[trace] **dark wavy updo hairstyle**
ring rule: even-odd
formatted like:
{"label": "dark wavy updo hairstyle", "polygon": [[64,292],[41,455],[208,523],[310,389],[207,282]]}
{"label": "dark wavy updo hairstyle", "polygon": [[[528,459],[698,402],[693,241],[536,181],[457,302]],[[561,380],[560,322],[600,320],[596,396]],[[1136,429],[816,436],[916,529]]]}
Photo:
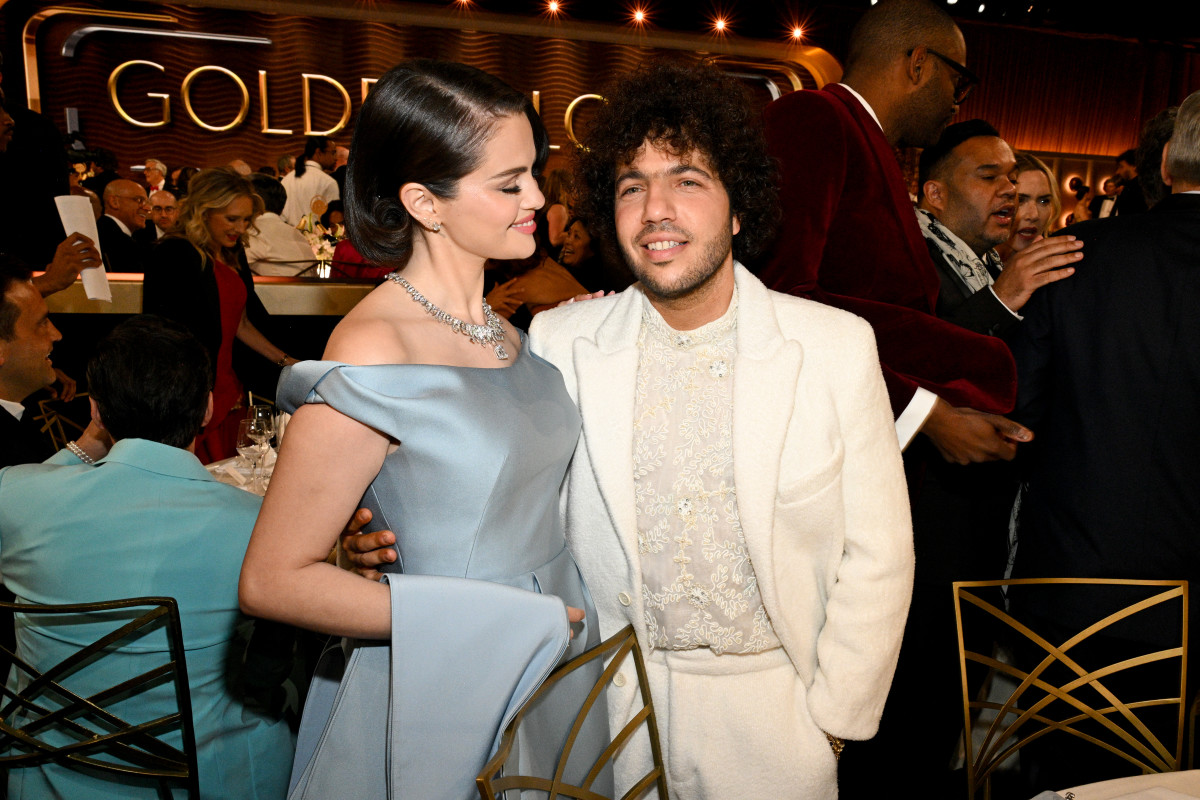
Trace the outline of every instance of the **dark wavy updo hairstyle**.
{"label": "dark wavy updo hairstyle", "polygon": [[454,199],[460,179],[478,167],[486,143],[500,119],[523,113],[532,127],[537,156],[534,171],[539,174],[548,154],[548,136],[529,98],[489,74],[464,64],[421,59],[403,62],[382,76],[372,89],[359,114],[351,147],[344,196],[347,231],[354,245],[369,262],[397,269],[404,267],[411,255],[414,222],[398,198],[400,186],[411,182],[421,184],[438,198]]}

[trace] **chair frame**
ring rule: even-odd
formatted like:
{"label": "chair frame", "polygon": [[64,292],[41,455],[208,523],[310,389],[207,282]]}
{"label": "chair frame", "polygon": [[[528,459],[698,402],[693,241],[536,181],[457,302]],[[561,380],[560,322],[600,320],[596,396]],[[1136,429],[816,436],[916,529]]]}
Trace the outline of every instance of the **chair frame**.
{"label": "chair frame", "polygon": [[[64,414],[57,406],[62,405],[61,401],[55,398],[38,400],[38,414],[32,419],[40,424],[40,432],[46,434],[50,439],[55,450],[59,450],[65,447],[67,442],[83,433],[85,427]],[[82,392],[75,395],[75,400],[89,397],[88,393]],[[68,426],[76,432],[69,432],[64,426]]]}
{"label": "chair frame", "polygon": [[[500,800],[511,789],[529,789],[548,793],[548,799],[569,798],[576,800],[609,800],[589,788],[620,749],[643,723],[647,724],[653,765],[621,799],[626,800],[637,797],[652,785],[656,785],[660,800],[669,798],[655,712],[649,690],[644,661],[632,626],[628,625],[597,646],[555,669],[519,711],[505,729],[497,752],[476,777],[481,800]],[[523,775],[499,775],[512,750],[518,728],[528,707],[566,676],[593,660],[610,656],[610,660],[599,679],[594,684],[572,726],[552,778]],[[586,776],[582,786],[564,783],[563,775],[577,737],[589,713],[628,656],[633,657],[643,705],[637,714],[615,735]]]}
{"label": "chair frame", "polygon": [[[93,614],[149,606],[148,610],[42,672],[1,645],[0,652],[33,680],[21,693],[0,684],[4,704],[0,711],[0,769],[15,769],[53,763],[68,768],[84,766],[115,775],[150,777],[158,780],[160,797],[171,798],[168,781],[182,783],[192,798],[200,798],[195,737],[180,615],[174,597],[143,597],[100,602],[63,605],[46,605],[0,602],[0,610],[35,615]],[[122,657],[120,651],[105,652],[127,637],[164,622],[168,648],[163,665],[84,698],[61,684],[58,678],[72,673],[77,667],[104,657]],[[174,684],[177,712],[133,725],[104,707],[110,701],[123,698],[170,679]],[[38,738],[37,731],[49,727],[80,737],[78,741],[64,745],[50,744]],[[177,727],[182,731],[182,751],[157,737]],[[53,710],[40,704],[37,699],[49,692],[64,703]],[[18,709],[36,715],[18,728],[9,723]],[[120,763],[95,757],[103,753],[129,762]],[[87,717],[102,724],[89,727]]]}
{"label": "chair frame", "polygon": [[[982,785],[985,797],[990,797],[990,777],[997,767],[1029,743],[1057,729],[1096,745],[1134,764],[1145,773],[1174,771],[1180,768],[1183,747],[1187,665],[1188,581],[1068,578],[955,581],[953,585],[965,726],[966,765],[969,797],[974,797]],[[1160,587],[1164,590],[1133,603],[1079,631],[1060,644],[1052,643],[972,590],[1022,585],[1068,585]],[[1179,646],[1147,653],[1088,672],[1068,655],[1068,650],[1118,622],[1177,598],[1182,600],[1182,628]],[[992,656],[967,650],[964,642],[963,603],[977,607],[1045,651],[1046,656],[1031,673],[1001,662]],[[1179,696],[1124,703],[1103,684],[1103,679],[1121,671],[1172,658],[1180,659]],[[971,697],[967,677],[967,661],[985,665],[995,673],[1003,673],[1021,682],[1012,695],[1001,704]],[[1173,751],[1152,734],[1136,713],[1137,708],[1177,705],[1179,710]],[[973,712],[989,708],[997,712],[978,753],[974,752],[972,736]],[[1128,746],[1123,750],[1073,727],[1084,720],[1100,724]],[[1055,663],[1068,667],[1077,677],[1058,687],[1041,679],[1041,675]],[[1081,712],[1067,719],[1055,720],[1038,713],[1057,699]],[[1112,704],[1098,709],[1071,694],[1087,685]],[[1035,687],[1046,694],[1026,709],[1018,706],[1026,690]],[[1043,726],[1031,734],[1020,730],[1032,721]]]}

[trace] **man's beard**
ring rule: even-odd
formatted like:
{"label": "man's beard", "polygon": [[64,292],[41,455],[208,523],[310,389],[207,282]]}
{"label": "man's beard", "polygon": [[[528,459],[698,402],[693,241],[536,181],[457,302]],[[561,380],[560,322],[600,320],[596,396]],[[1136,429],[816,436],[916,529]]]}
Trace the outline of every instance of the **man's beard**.
{"label": "man's beard", "polygon": [[[670,283],[660,283],[653,268],[645,269],[628,248],[638,246],[622,243],[621,252],[626,264],[648,295],[657,300],[673,300],[689,295],[710,281],[731,253],[732,245],[732,219],[706,245],[690,268]],[[649,226],[645,232],[673,232],[682,233],[690,244],[697,240],[689,232],[669,225],[659,226]]]}

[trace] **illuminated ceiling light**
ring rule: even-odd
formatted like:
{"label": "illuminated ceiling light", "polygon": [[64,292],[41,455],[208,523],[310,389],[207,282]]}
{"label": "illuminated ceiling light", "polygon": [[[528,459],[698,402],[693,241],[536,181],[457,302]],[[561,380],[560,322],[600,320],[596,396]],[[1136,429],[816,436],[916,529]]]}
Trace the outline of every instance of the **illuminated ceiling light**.
{"label": "illuminated ceiling light", "polygon": [[727,21],[723,18],[719,17],[714,19],[712,23],[714,30],[718,33],[722,34],[726,32],[727,28]]}
{"label": "illuminated ceiling light", "polygon": [[799,26],[794,26],[791,31],[791,38],[795,40],[799,40],[803,38],[803,29]]}
{"label": "illuminated ceiling light", "polygon": [[958,1],[959,0],[947,0],[948,5],[955,5]]}
{"label": "illuminated ceiling light", "polygon": [[983,13],[985,9],[985,4],[981,4],[978,8],[978,13]]}
{"label": "illuminated ceiling light", "polygon": [[631,17],[633,23],[640,26],[646,23],[648,19],[648,15],[644,9],[639,7],[633,10]]}
{"label": "illuminated ceiling light", "polygon": [[550,0],[547,4],[547,11],[552,15],[558,14],[561,9],[561,6],[558,0]]}

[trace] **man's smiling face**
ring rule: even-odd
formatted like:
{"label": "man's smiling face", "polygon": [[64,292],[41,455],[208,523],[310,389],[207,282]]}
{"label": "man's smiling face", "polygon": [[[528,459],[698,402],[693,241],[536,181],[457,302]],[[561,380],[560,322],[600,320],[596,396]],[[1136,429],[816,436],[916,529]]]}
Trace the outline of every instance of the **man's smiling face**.
{"label": "man's smiling face", "polygon": [[673,299],[689,294],[707,283],[723,267],[732,269],[732,237],[740,231],[739,221],[731,212],[728,193],[706,156],[697,150],[680,155],[655,142],[646,141],[629,163],[618,167],[615,191],[615,217],[617,237],[623,254],[631,270],[652,298]]}

